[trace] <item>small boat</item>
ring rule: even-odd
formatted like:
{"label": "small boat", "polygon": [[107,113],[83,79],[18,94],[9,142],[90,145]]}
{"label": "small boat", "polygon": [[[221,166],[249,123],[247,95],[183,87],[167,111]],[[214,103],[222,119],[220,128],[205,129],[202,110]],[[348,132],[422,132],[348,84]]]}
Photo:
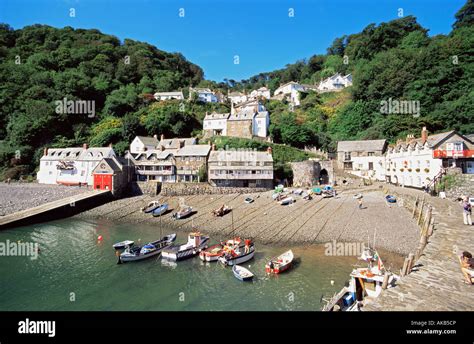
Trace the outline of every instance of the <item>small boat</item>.
{"label": "small boat", "polygon": [[281,193],[282,192],[274,192],[272,195],[272,199],[275,200],[276,200],[280,197]]}
{"label": "small boat", "polygon": [[311,194],[305,191],[305,193],[304,191],[301,195],[302,199],[307,200],[311,200],[312,198]]}
{"label": "small boat", "polygon": [[142,260],[160,254],[162,250],[170,246],[176,239],[176,234],[165,235],[162,239],[152,242],[148,243],[144,245],[130,248],[130,247],[126,248],[124,252],[119,256],[119,263]]}
{"label": "small boat", "polygon": [[254,275],[254,274],[247,269],[243,267],[238,265],[234,265],[232,269],[234,276],[241,281],[250,281],[253,279]]}
{"label": "small boat", "polygon": [[222,256],[218,258],[218,261],[227,266],[227,265],[232,266],[236,265],[241,264],[253,258],[255,253],[255,247],[253,243],[249,240],[245,240],[245,246],[240,246],[236,248],[232,248],[226,251]]}
{"label": "small boat", "polygon": [[210,238],[201,234],[200,232],[193,232],[188,235],[188,240],[186,244],[180,244],[174,245],[163,250],[162,255],[162,259],[167,259],[173,261],[178,261],[193,257],[198,254],[203,250],[207,248]]}
{"label": "small boat", "polygon": [[254,202],[254,199],[250,197],[246,197],[244,201],[245,203],[249,204]]}
{"label": "small boat", "polygon": [[142,208],[142,212],[146,213],[150,213],[154,211],[154,210],[160,206],[160,202],[158,201],[150,201],[147,206]]}
{"label": "small boat", "polygon": [[275,258],[273,258],[265,265],[265,269],[267,273],[269,273],[278,274],[287,270],[291,267],[294,257],[292,250],[289,250],[279,256]]}
{"label": "small boat", "polygon": [[209,262],[217,261],[219,257],[223,255],[227,250],[234,249],[243,244],[241,238],[233,238],[235,239],[228,240],[224,243],[220,243],[212,246],[200,252],[199,257],[201,260]]}
{"label": "small boat", "polygon": [[163,203],[165,204],[162,204],[158,207],[152,211],[152,215],[155,217],[161,216],[167,212],[169,207],[167,203]]}
{"label": "small boat", "polygon": [[354,195],[353,198],[355,199],[359,199],[363,198],[363,197],[361,193],[358,193]]}
{"label": "small boat", "polygon": [[173,214],[173,218],[176,219],[182,219],[192,214],[193,210],[193,208],[189,206],[183,206],[183,207]]}
{"label": "small boat", "polygon": [[280,201],[279,200],[280,205],[288,205],[294,203],[294,199],[291,197],[287,197],[285,198]]}
{"label": "small boat", "polygon": [[317,187],[312,189],[313,193],[317,195],[321,195],[322,191],[321,188]]}
{"label": "small boat", "polygon": [[231,211],[231,208],[224,204],[220,207],[212,211],[212,213],[214,216],[221,217],[225,215]]}
{"label": "small boat", "polygon": [[125,247],[130,247],[134,245],[134,241],[128,240],[124,240],[126,241],[123,241],[113,244],[113,248],[116,250],[121,250],[127,248]]}
{"label": "small boat", "polygon": [[293,191],[293,194],[300,195],[304,192],[303,191],[302,189],[297,189]]}
{"label": "small boat", "polygon": [[387,202],[390,203],[396,203],[396,197],[392,195],[388,195],[385,197]]}
{"label": "small boat", "polygon": [[329,198],[334,197],[334,192],[332,191],[323,191],[322,193],[322,197],[325,198]]}

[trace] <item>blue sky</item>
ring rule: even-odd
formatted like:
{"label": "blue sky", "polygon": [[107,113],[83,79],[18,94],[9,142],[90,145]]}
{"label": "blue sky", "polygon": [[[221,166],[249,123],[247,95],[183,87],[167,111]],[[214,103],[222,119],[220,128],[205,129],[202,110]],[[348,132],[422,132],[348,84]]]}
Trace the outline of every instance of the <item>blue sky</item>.
{"label": "blue sky", "polygon": [[[357,33],[370,23],[379,23],[397,18],[399,8],[403,9],[404,15],[415,15],[423,26],[430,30],[430,35],[450,33],[455,14],[464,4],[465,0],[274,0],[79,0],[0,0],[0,22],[8,23],[16,29],[33,24],[46,24],[56,27],[95,28],[105,33],[115,35],[120,39],[129,38],[150,43],[165,51],[180,52],[188,59],[203,68],[207,79],[221,81],[225,78],[239,80],[260,73],[284,67],[288,63],[320,53],[324,53],[334,39],[345,34]],[[69,8],[75,8],[76,18],[69,17]],[[234,64],[235,55],[239,56],[240,64]],[[180,9],[184,9],[184,17],[179,17]],[[294,17],[289,16],[290,9],[294,9]]]}

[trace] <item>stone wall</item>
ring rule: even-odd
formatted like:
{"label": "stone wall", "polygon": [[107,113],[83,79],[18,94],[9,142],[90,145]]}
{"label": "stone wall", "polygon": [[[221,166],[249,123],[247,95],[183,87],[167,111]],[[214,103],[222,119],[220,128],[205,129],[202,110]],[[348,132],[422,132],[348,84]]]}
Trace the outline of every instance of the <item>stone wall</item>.
{"label": "stone wall", "polygon": [[134,195],[141,195],[145,194],[146,195],[155,196],[160,193],[162,185],[162,183],[158,181],[151,180],[149,181],[136,181],[131,183],[131,194]]}
{"label": "stone wall", "polygon": [[252,130],[252,121],[251,119],[249,120],[228,120],[227,123],[227,136],[236,137],[248,138],[251,139],[253,135]]}
{"label": "stone wall", "polygon": [[188,195],[211,194],[231,194],[236,193],[245,194],[261,192],[264,192],[268,190],[267,188],[247,188],[225,187],[214,187],[207,183],[163,183],[161,190],[160,195],[165,196],[184,196]]}
{"label": "stone wall", "polygon": [[453,184],[450,188],[445,191],[447,198],[452,199],[456,199],[465,196],[474,197],[474,174],[448,173],[448,176],[452,176],[456,179]]}
{"label": "stone wall", "polygon": [[291,164],[293,172],[293,186],[298,187],[309,187],[320,184],[320,177],[322,177],[321,171],[324,170],[327,172],[327,180],[323,180],[321,184],[332,184],[334,180],[333,171],[333,161],[329,160],[326,161],[310,160],[299,162],[292,162]]}

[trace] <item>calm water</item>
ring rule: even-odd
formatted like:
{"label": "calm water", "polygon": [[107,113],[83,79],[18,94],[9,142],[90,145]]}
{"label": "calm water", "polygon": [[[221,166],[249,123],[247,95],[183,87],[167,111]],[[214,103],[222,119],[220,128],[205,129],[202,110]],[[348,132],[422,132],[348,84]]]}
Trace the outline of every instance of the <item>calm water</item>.
{"label": "calm water", "polygon": [[[0,310],[317,310],[321,308],[320,300],[322,295],[329,296],[340,289],[347,279],[353,264],[357,263],[354,257],[328,257],[324,255],[324,248],[320,246],[308,248],[291,247],[298,261],[293,269],[279,276],[266,276],[264,270],[265,259],[283,253],[288,247],[273,248],[256,243],[257,252],[255,258],[245,264],[257,277],[252,283],[239,282],[233,275],[231,269],[216,263],[203,263],[198,257],[166,266],[159,257],[147,260],[119,265],[111,245],[116,242],[129,239],[143,243],[160,238],[160,230],[156,227],[145,225],[130,225],[105,222],[88,222],[72,219],[67,219],[43,224],[4,231],[0,232],[0,242],[10,241],[37,242],[41,251],[37,260],[32,260],[28,257],[0,257]],[[186,241],[187,235],[181,232],[178,236],[178,242]],[[71,293],[75,293],[75,301],[70,301]],[[103,236],[102,242],[96,241],[99,235]]]}

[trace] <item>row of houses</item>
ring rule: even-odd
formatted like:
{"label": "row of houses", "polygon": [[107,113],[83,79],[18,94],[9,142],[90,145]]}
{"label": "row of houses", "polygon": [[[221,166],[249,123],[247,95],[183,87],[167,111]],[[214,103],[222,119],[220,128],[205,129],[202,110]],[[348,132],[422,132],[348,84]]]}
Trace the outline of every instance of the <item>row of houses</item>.
{"label": "row of houses", "polygon": [[206,144],[199,144],[196,138],[181,138],[165,139],[163,135],[158,139],[156,135],[152,137],[137,136],[130,144],[130,148],[125,157],[118,157],[112,147],[88,147],[85,143],[84,147],[45,149],[36,178],[39,183],[87,186],[100,190],[110,190],[115,194],[120,195],[132,181],[155,181],[165,183],[192,182],[201,182],[201,176],[206,176],[210,184],[214,186],[271,188],[273,184],[273,159],[271,149],[265,152],[232,150],[228,151],[216,150],[214,146]]}
{"label": "row of houses", "polygon": [[[259,99],[286,99],[296,106],[300,105],[300,93],[303,92],[313,91],[322,93],[325,92],[334,92],[339,91],[347,87],[352,85],[352,76],[349,74],[344,76],[338,73],[323,80],[317,85],[300,84],[296,82],[292,81],[282,85],[275,90],[273,97],[271,95],[271,91],[266,87],[261,87],[248,93],[244,92],[228,92],[227,96],[219,92],[215,92],[208,88],[189,88],[189,100],[196,94],[198,99],[203,102],[212,103],[224,102],[229,99],[232,104],[238,104]],[[180,90],[175,92],[158,92],[154,94],[154,98],[159,101],[174,99],[182,100],[186,99]]]}
{"label": "row of houses", "polygon": [[455,131],[451,131],[430,135],[425,127],[423,127],[420,137],[416,138],[412,135],[408,135],[405,141],[400,140],[394,145],[388,145],[387,140],[339,141],[337,149],[337,159],[339,168],[358,176],[410,187],[423,188],[430,187],[447,168],[456,168],[460,173],[469,174],[474,174],[474,144],[472,136],[465,136]]}

